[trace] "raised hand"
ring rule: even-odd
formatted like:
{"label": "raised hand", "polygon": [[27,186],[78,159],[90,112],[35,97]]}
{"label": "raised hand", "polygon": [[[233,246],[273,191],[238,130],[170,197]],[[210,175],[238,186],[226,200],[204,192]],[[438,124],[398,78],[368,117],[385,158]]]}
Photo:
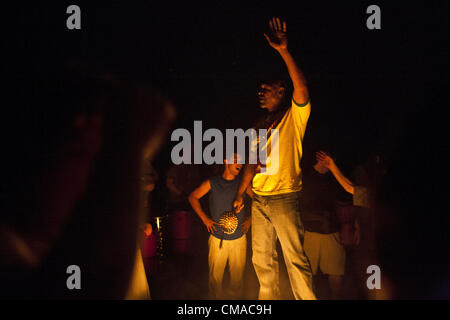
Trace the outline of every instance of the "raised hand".
{"label": "raised hand", "polygon": [[146,225],[145,223],[144,232],[144,233],[147,237],[151,235],[152,233],[152,228],[151,224],[147,223]]}
{"label": "raised hand", "polygon": [[271,47],[278,51],[282,50],[287,49],[286,22],[274,17],[269,22],[271,32],[270,36],[264,33],[264,35],[268,42]]}
{"label": "raised hand", "polygon": [[316,153],[316,160],[324,165],[325,167],[330,168],[332,165],[334,161],[333,160],[330,156],[323,151],[320,151]]}

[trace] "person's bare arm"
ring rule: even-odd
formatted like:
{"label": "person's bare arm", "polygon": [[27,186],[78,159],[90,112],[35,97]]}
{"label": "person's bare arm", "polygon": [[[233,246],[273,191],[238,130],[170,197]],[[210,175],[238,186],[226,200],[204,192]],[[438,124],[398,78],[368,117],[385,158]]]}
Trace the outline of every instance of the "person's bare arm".
{"label": "person's bare arm", "polygon": [[[242,224],[242,230],[244,234],[246,234],[250,228],[251,225],[251,210],[247,210],[250,212],[250,214],[245,220]],[[252,200],[254,195],[251,188],[251,184],[249,184],[246,189],[246,193]]]}
{"label": "person's bare arm", "polygon": [[242,179],[233,203],[233,208],[236,212],[237,213],[241,211],[244,205],[243,202],[243,195],[246,191],[252,180],[255,174],[256,164],[247,164],[244,169]]}
{"label": "person's bare arm", "polygon": [[190,194],[188,199],[192,207],[197,214],[200,218],[207,228],[208,232],[216,231],[214,224],[218,224],[218,223],[209,218],[203,210],[199,201],[205,194],[209,192],[211,188],[209,180],[206,180]]}
{"label": "person's bare arm", "polygon": [[252,200],[254,195],[253,193],[251,184],[249,184],[246,189],[246,193]]}
{"label": "person's bare arm", "polygon": [[354,193],[354,186],[352,182],[346,177],[344,175],[337,166],[334,161],[330,167],[330,171],[332,172],[336,179],[343,188],[349,193],[353,195]]}
{"label": "person's bare arm", "polygon": [[281,22],[279,18],[273,18],[269,23],[271,31],[271,35],[264,34],[270,46],[276,50],[284,60],[294,87],[293,96],[294,101],[299,104],[305,104],[309,99],[309,94],[305,78],[301,70],[292,56],[288,49],[288,43],[286,33],[287,29],[285,20]]}
{"label": "person's bare arm", "polygon": [[316,153],[316,158],[318,161],[323,163],[332,173],[340,185],[349,193],[353,195],[354,193],[354,184],[346,177],[344,175],[337,166],[332,158],[322,151]]}

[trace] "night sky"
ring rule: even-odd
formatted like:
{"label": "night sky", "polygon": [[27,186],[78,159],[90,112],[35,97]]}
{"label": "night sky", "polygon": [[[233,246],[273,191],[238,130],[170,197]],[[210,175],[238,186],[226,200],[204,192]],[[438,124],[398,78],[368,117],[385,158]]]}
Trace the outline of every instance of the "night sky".
{"label": "night sky", "polygon": [[[446,219],[439,212],[447,212],[448,194],[442,186],[447,169],[443,153],[448,147],[444,110],[448,105],[448,86],[440,83],[446,76],[448,36],[444,36],[447,17],[444,2],[399,2],[337,1],[330,3],[315,1],[296,1],[295,5],[290,4],[250,7],[223,2],[207,7],[170,4],[162,6],[152,2],[138,3],[111,1],[106,4],[80,4],[82,15],[82,30],[66,30],[66,9],[70,2],[55,4],[6,5],[2,10],[2,69],[5,79],[40,81],[58,70],[58,61],[71,57],[94,60],[100,65],[126,79],[152,83],[164,95],[173,102],[177,110],[177,118],[172,128],[193,129],[193,120],[203,120],[203,128],[248,128],[262,112],[257,105],[256,92],[258,81],[275,76],[288,77],[287,71],[280,57],[266,42],[262,32],[267,32],[269,19],[275,15],[287,21],[289,47],[308,80],[312,108],[305,139],[305,158],[321,147],[332,152],[347,173],[371,153],[381,154],[388,165],[383,187],[383,200],[410,224],[393,237],[402,242],[393,248],[399,249],[417,239],[418,230],[434,228],[431,239],[414,244],[418,250],[434,253],[430,244],[450,240],[442,229]],[[381,9],[382,30],[367,30],[366,25],[366,7],[377,3]],[[155,163],[162,180],[169,163],[172,144],[168,140]],[[411,249],[411,257],[417,252]]]}
{"label": "night sky", "polygon": [[434,42],[440,40],[435,31],[444,20],[439,4],[423,7],[419,4],[382,5],[382,30],[367,30],[366,25],[366,1],[352,4],[301,3],[294,6],[285,5],[249,7],[226,5],[216,5],[209,8],[192,6],[180,7],[174,5],[163,7],[147,4],[130,4],[114,1],[107,5],[80,5],[82,12],[82,29],[73,31],[65,29],[65,5],[36,5],[8,10],[8,28],[6,54],[10,53],[13,61],[5,59],[4,68],[18,76],[33,69],[41,76],[50,72],[55,65],[55,59],[77,57],[93,59],[107,69],[126,78],[150,82],[175,103],[179,114],[174,127],[193,128],[193,120],[202,120],[204,128],[248,128],[260,113],[256,99],[257,82],[269,77],[278,76],[287,77],[287,71],[280,57],[265,41],[262,33],[267,30],[270,17],[279,16],[287,21],[289,47],[308,79],[313,107],[307,137],[313,149],[322,145],[343,158],[357,149],[375,146],[388,149],[395,147],[385,145],[398,143],[410,125],[414,126],[418,116],[422,118],[423,103],[429,103],[432,98],[424,89],[432,81],[431,74],[435,74],[444,52],[437,52],[434,59],[428,55]]}

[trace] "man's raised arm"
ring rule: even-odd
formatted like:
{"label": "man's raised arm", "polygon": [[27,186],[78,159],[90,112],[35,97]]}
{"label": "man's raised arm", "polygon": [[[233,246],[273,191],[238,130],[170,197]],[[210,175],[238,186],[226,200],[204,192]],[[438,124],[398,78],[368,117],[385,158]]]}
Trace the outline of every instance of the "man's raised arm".
{"label": "man's raised arm", "polygon": [[270,36],[264,34],[270,46],[276,50],[280,54],[286,65],[291,79],[294,87],[293,94],[293,98],[296,103],[301,105],[306,103],[309,99],[309,95],[306,83],[306,80],[301,70],[296,63],[289,50],[288,52],[286,30],[287,30],[285,21],[281,22],[279,18],[273,18],[269,23],[271,31]]}
{"label": "man's raised arm", "polygon": [[317,161],[321,162],[322,164],[330,170],[338,182],[347,192],[353,195],[354,193],[355,187],[353,183],[346,177],[344,175],[337,166],[332,158],[323,151],[321,151],[316,153],[316,157]]}

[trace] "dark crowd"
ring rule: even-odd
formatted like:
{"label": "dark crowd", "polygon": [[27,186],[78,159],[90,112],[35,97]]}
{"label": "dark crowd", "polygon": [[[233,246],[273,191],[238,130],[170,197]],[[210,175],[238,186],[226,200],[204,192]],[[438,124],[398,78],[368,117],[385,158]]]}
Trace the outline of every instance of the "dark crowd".
{"label": "dark crowd", "polygon": [[[256,9],[217,5],[210,8],[196,8],[189,18],[182,9],[157,8],[150,4],[130,5],[117,2],[108,5],[81,5],[82,30],[67,30],[67,4],[8,5],[2,27],[2,120],[1,127],[2,163],[0,226],[0,298],[5,299],[252,299],[336,299],[340,300],[443,299],[450,298],[450,265],[448,257],[446,152],[446,118],[442,113],[448,99],[444,85],[446,56],[440,32],[445,29],[444,4],[431,4],[425,9],[419,6],[382,5],[382,30],[367,30],[365,4],[336,4],[323,8],[313,4],[261,6]],[[249,163],[250,142],[245,155],[233,149],[219,164],[174,164],[171,157],[176,143],[170,136],[176,128],[185,128],[194,136],[193,121],[202,121],[203,131],[214,127],[225,135],[225,129],[278,129],[280,152],[279,173],[264,176],[264,163]],[[271,152],[258,138],[253,147]],[[81,269],[81,285],[70,268]]]}

